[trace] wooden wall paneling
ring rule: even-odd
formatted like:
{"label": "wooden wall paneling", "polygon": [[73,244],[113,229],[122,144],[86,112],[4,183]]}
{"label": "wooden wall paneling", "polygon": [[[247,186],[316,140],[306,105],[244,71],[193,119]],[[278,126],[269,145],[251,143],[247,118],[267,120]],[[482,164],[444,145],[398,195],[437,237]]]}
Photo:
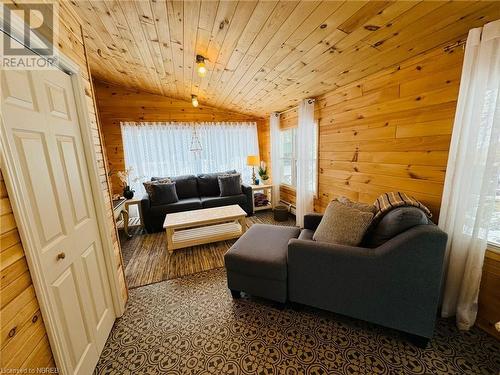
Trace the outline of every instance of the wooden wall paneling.
{"label": "wooden wall paneling", "polygon": [[500,339],[500,332],[495,329],[495,324],[500,321],[500,253],[491,250],[487,250],[484,262],[482,278],[481,283],[478,300],[478,312],[476,324],[481,328],[498,339]]}
{"label": "wooden wall paneling", "polygon": [[[123,146],[120,123],[125,121],[138,122],[172,121],[181,122],[216,122],[221,121],[225,122],[238,121],[256,121],[258,131],[260,152],[262,160],[269,162],[269,125],[265,119],[233,112],[222,109],[201,105],[195,109],[190,102],[147,93],[136,90],[132,90],[96,81],[94,86],[100,121],[102,129],[109,170],[116,172],[125,169],[123,151]],[[122,192],[117,177],[113,174],[111,181],[113,193],[118,194]]]}
{"label": "wooden wall paneling", "polygon": [[[0,172],[0,312],[2,322],[0,330],[0,368],[30,369],[50,367],[55,367],[54,360],[38,303],[31,279],[23,248],[1,171]],[[94,140],[95,150],[98,155],[102,181],[102,193],[109,198],[109,191],[106,176],[105,166],[100,139],[98,135],[99,129],[96,117],[84,42],[80,19],[74,13],[74,9],[65,2],[59,2],[59,18],[58,33],[55,38],[58,49],[81,67],[81,75],[84,81],[84,85],[92,131],[95,135]],[[111,203],[108,198],[109,223],[113,240],[115,253],[121,253],[112,216]],[[128,296],[121,263],[117,261],[117,267],[121,276],[123,303]]]}
{"label": "wooden wall paneling", "polygon": [[396,68],[390,68],[369,76],[316,98],[320,129],[319,160],[319,196],[314,207],[321,212],[331,199],[343,194],[360,201],[371,203],[383,192],[397,190],[404,191],[415,196],[430,208],[436,221],[438,217],[458,90],[463,54],[461,47],[446,53],[441,47],[408,60]]}

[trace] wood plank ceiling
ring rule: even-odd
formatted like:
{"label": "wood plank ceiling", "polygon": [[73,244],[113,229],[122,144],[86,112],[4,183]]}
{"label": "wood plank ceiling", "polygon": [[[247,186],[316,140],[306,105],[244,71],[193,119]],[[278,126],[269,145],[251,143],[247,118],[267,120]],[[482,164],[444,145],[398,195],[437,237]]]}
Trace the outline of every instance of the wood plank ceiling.
{"label": "wood plank ceiling", "polygon": [[[96,79],[189,101],[191,94],[197,94],[201,103],[260,116],[292,106],[302,98],[315,96],[334,89],[445,43],[452,43],[465,36],[468,30],[500,17],[499,2],[465,1],[213,1],[165,1],[161,0],[119,1],[86,0],[72,2],[73,7],[83,20],[92,72]],[[196,53],[207,57],[208,74],[203,78],[197,77],[195,59]]]}

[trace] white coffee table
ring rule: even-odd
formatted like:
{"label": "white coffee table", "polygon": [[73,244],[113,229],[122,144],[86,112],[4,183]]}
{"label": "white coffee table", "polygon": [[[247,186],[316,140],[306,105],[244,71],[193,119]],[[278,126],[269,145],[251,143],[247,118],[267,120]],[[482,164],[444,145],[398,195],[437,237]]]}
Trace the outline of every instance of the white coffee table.
{"label": "white coffee table", "polygon": [[246,212],[238,205],[220,207],[203,209],[167,214],[163,226],[166,232],[167,240],[167,250],[171,252],[176,249],[230,239],[238,238],[245,232],[246,228],[245,218]]}

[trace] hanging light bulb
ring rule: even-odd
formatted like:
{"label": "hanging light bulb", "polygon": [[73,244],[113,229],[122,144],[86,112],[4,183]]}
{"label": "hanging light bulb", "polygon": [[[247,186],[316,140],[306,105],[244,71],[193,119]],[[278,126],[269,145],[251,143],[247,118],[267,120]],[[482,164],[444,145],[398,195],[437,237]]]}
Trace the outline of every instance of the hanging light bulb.
{"label": "hanging light bulb", "polygon": [[205,77],[206,73],[207,73],[207,69],[205,65],[205,58],[201,55],[196,55],[197,73],[200,77]]}
{"label": "hanging light bulb", "polygon": [[199,104],[198,99],[196,95],[191,95],[191,98],[193,99],[191,99],[193,107],[198,107]]}

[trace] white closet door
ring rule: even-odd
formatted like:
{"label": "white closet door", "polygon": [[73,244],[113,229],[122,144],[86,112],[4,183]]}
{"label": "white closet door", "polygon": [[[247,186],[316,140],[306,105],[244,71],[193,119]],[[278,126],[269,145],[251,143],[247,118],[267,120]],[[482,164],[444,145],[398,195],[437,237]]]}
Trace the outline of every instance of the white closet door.
{"label": "white closet door", "polygon": [[31,210],[29,224],[37,240],[36,255],[42,265],[44,282],[49,293],[50,308],[64,343],[63,348],[73,374],[92,374],[115,318],[93,200],[70,77],[61,71],[6,71],[1,72],[3,124],[16,169],[24,187],[21,193]]}

